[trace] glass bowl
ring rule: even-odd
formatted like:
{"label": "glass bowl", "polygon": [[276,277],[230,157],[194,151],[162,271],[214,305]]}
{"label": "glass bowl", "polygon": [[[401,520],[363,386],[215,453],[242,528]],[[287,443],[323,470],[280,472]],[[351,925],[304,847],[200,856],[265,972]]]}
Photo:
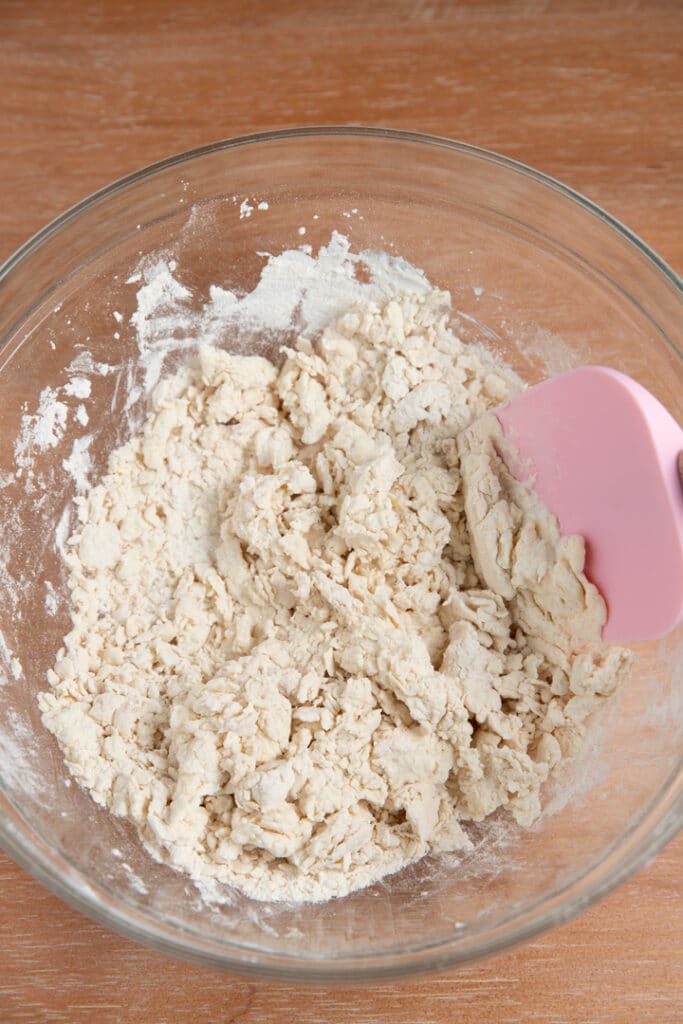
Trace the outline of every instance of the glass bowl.
{"label": "glass bowl", "polygon": [[[682,823],[683,628],[659,642],[638,645],[635,677],[594,727],[584,752],[545,793],[545,812],[534,828],[521,832],[502,816],[476,829],[474,852],[456,858],[428,859],[362,892],[318,906],[260,905],[234,892],[200,891],[185,877],[149,858],[126,822],[112,817],[72,784],[55,741],[41,723],[35,699],[68,625],[68,608],[58,548],[65,538],[74,480],[65,467],[83,433],[91,431],[92,478],[103,472],[108,451],[127,436],[121,401],[129,381],[121,371],[97,372],[97,364],[120,367],[135,349],[131,320],[137,287],[127,281],[141,256],[163,249],[177,260],[177,274],[200,303],[212,282],[242,290],[254,287],[266,253],[308,243],[315,249],[339,228],[356,248],[386,248],[423,267],[434,284],[451,289],[458,330],[469,339],[486,340],[529,382],[582,363],[604,363],[635,376],[679,418],[683,419],[682,286],[675,274],[639,240],[601,209],[555,181],[503,157],[440,138],[371,129],[323,128],[265,134],[218,143],[147,167],[84,200],[29,240],[0,270],[0,509],[3,542],[0,568],[0,839],[10,855],[58,894],[99,921],[156,948],[235,971],[303,980],[358,980],[447,967],[504,949],[570,917],[603,895],[657,852]],[[44,437],[41,450],[14,449],[22,427],[67,380],[74,365],[91,378],[87,428],[72,416],[78,397],[65,397],[69,426],[61,441]]]}

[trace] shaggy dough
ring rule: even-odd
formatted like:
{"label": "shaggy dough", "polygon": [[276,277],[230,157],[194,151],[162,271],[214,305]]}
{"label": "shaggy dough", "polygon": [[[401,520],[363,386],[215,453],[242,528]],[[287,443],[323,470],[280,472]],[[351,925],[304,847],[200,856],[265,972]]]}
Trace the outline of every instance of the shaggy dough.
{"label": "shaggy dough", "polygon": [[582,539],[560,536],[555,519],[506,470],[497,420],[486,413],[516,390],[516,380],[483,350],[464,345],[447,326],[448,294],[404,292],[383,307],[354,308],[314,344],[302,337],[279,370],[268,361],[203,346],[196,360],[159,385],[143,433],[111,454],[108,475],[79,502],[79,521],[67,554],[74,623],[40,700],[44,722],[57,737],[71,772],[99,803],[134,822],[152,854],[198,878],[215,878],[259,899],[323,900],[364,886],[428,853],[468,848],[464,826],[505,806],[522,826],[538,817],[540,788],[559,759],[578,750],[588,718],[628,672],[629,654],[596,644],[606,608],[585,575]]}

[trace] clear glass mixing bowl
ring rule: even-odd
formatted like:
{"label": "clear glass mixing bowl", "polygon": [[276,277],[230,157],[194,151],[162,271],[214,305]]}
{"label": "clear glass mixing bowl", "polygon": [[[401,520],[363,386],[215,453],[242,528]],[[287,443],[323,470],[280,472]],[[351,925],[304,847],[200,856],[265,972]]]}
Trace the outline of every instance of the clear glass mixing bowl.
{"label": "clear glass mixing bowl", "polygon": [[[201,303],[211,282],[249,290],[257,280],[265,252],[328,241],[333,228],[345,232],[354,246],[393,250],[424,269],[435,284],[451,289],[459,329],[470,338],[485,337],[529,382],[580,363],[604,363],[632,374],[683,420],[682,282],[654,253],[606,213],[560,184],[510,160],[443,139],[389,131],[333,128],[275,133],[222,142],[151,166],[95,194],[42,230],[0,270],[0,499],[0,627],[5,638],[0,667],[0,840],[11,855],[58,894],[109,926],[163,950],[240,971],[297,979],[363,979],[443,967],[495,952],[568,918],[641,866],[671,837],[682,821],[683,629],[659,642],[638,646],[638,669],[620,699],[596,725],[585,752],[546,795],[546,814],[531,831],[522,832],[501,818],[478,828],[474,853],[455,859],[423,862],[366,891],[320,906],[260,905],[234,893],[221,903],[146,855],[129,825],[98,808],[69,778],[56,743],[41,724],[35,699],[69,622],[63,574],[54,542],[65,536],[64,507],[73,495],[73,480],[62,465],[83,433],[95,433],[90,449],[95,479],[128,428],[120,412],[127,383],[125,373],[93,373],[86,428],[71,416],[77,398],[66,398],[70,425],[63,440],[31,454],[32,465],[17,478],[14,445],[24,416],[36,414],[44,388],[64,386],[73,359],[118,365],[136,350],[131,324],[137,287],[126,282],[141,255],[163,248],[177,259],[177,273]],[[244,198],[269,203],[245,217]]]}

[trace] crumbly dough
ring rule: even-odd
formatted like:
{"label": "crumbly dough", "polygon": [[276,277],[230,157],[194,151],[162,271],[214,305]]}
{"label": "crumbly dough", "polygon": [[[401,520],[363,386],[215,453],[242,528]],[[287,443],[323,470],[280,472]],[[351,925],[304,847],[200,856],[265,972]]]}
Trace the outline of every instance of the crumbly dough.
{"label": "crumbly dough", "polygon": [[40,700],[45,725],[57,736],[70,771],[98,802],[133,821],[153,855],[194,876],[225,882],[260,900],[322,900],[360,888],[428,853],[468,848],[466,825],[505,807],[526,826],[540,814],[539,789],[561,757],[577,752],[589,717],[627,674],[629,654],[596,643],[605,614],[603,599],[583,575],[584,551],[581,538],[560,536],[555,519],[506,470],[501,433],[489,410],[507,399],[517,382],[483,350],[464,345],[447,326],[448,294],[406,291],[383,307],[353,308],[313,345],[302,337],[279,370],[267,360],[202,346],[195,361],[159,385],[142,434],[111,454],[108,475],[78,503],[79,522],[67,554],[74,623]]}

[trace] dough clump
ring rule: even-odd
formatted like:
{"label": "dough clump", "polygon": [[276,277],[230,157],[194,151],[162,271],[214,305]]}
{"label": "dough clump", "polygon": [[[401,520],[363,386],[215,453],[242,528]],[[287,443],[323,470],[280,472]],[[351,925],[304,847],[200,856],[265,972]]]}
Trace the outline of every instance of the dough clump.
{"label": "dough clump", "polygon": [[518,389],[518,380],[483,349],[463,344],[448,325],[449,294],[406,290],[381,308],[370,304],[350,310],[314,343],[301,337],[280,367],[203,344],[195,360],[158,385],[143,431],[111,454],[107,475],[78,502],[78,523],[66,553],[73,622],[40,701],[44,722],[61,744],[69,770],[98,803],[133,821],[151,854],[198,879],[214,878],[262,900],[323,900],[361,888],[430,852],[465,850],[470,845],[465,826],[504,808],[523,826],[540,815],[539,790],[559,760],[578,752],[589,718],[628,674],[628,652],[598,644],[605,602],[585,577],[583,540],[560,535],[555,519],[506,469],[503,437],[490,411]]}

